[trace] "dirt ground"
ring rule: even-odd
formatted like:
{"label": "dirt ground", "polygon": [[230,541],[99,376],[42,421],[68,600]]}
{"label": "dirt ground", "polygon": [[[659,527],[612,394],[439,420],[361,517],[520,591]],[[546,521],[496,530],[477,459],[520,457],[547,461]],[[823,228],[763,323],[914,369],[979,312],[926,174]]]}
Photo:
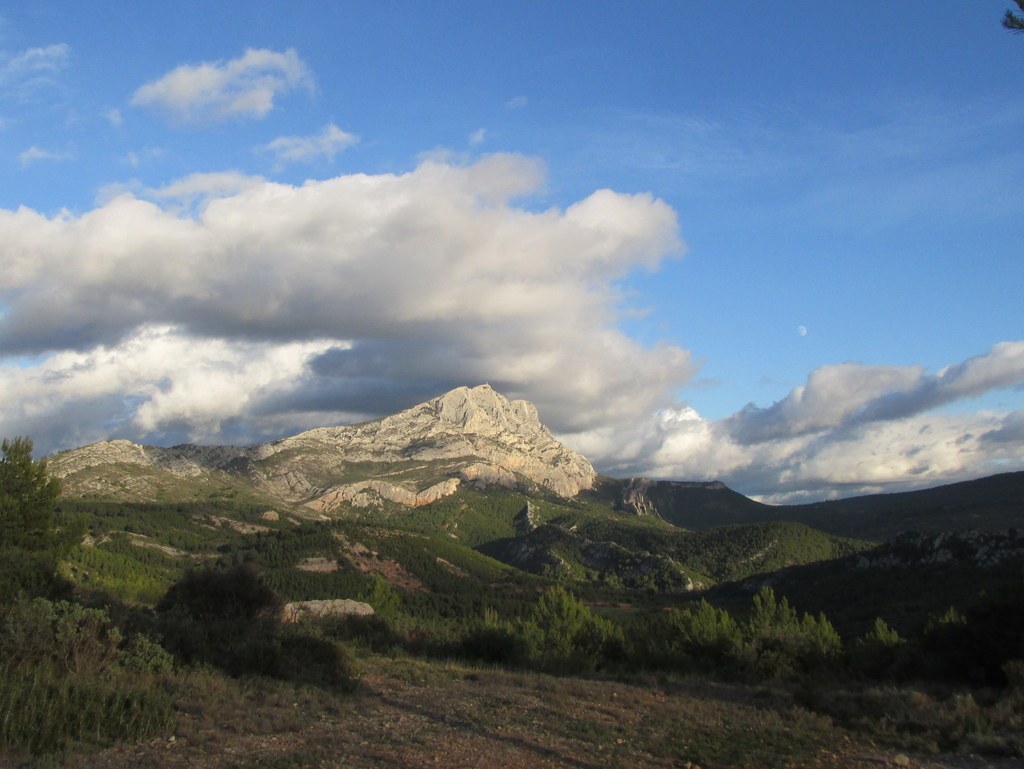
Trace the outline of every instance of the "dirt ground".
{"label": "dirt ground", "polygon": [[258,767],[269,769],[415,769],[434,766],[449,769],[602,769],[614,767],[731,769],[735,767],[865,767],[918,767],[922,769],[1006,769],[1022,765],[1016,761],[990,761],[972,756],[930,757],[901,753],[862,742],[824,719],[792,705],[771,692],[755,692],[707,683],[662,685],[657,682],[629,683],[560,678],[406,660],[365,660],[362,683],[356,694],[344,695],[262,684],[223,692],[223,703],[217,707],[183,704],[184,714],[174,734],[144,743],[48,760],[42,765],[84,769],[125,769],[135,767],[198,769]]}

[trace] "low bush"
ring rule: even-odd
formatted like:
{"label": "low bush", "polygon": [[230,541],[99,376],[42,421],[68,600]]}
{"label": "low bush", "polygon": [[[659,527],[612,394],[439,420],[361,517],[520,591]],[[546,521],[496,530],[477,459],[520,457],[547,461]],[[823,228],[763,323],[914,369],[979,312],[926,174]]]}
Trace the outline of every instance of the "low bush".
{"label": "low bush", "polygon": [[515,624],[502,618],[492,609],[485,609],[481,622],[464,634],[461,644],[461,653],[468,658],[492,664],[517,667],[525,664],[529,657],[529,650],[526,640]]}
{"label": "low bush", "polygon": [[500,619],[496,613],[486,610],[481,621],[462,635],[459,649],[465,656],[491,663],[526,667],[555,674],[569,674],[591,672],[625,660],[625,641],[621,628],[613,622],[596,614],[564,588],[556,586],[544,592],[524,619],[513,621]]}
{"label": "low bush", "polygon": [[317,623],[322,633],[327,637],[337,641],[349,642],[375,652],[389,653],[401,645],[402,637],[394,628],[391,622],[383,617],[375,615],[351,615],[320,618]]}
{"label": "low bush", "polygon": [[171,696],[158,683],[170,670],[171,656],[151,639],[140,635],[127,642],[104,611],[66,602],[53,602],[41,598],[8,607],[0,624],[0,744],[5,749],[36,754],[63,750],[76,741],[104,745],[123,740],[138,740],[171,729],[176,719]]}
{"label": "low bush", "polygon": [[695,607],[669,613],[669,624],[673,632],[670,644],[683,667],[688,668],[725,670],[736,667],[740,661],[743,642],[742,628],[725,610],[714,607],[703,599]]}
{"label": "low bush", "polygon": [[251,564],[241,564],[222,571],[210,569],[191,571],[171,587],[157,605],[157,610],[164,613],[177,611],[196,620],[228,621],[249,624],[263,620],[276,620],[280,614],[284,602],[277,593],[268,586],[260,573]]}
{"label": "low bush", "polygon": [[785,598],[778,600],[772,589],[765,587],[754,597],[752,614],[745,630],[746,642],[749,649],[748,663],[752,672],[759,678],[779,678],[799,674],[816,673],[832,666],[841,656],[842,644],[839,635],[825,616],[805,614],[801,619]]}
{"label": "low bush", "polygon": [[925,753],[957,752],[1020,758],[1024,757],[1024,741],[1020,736],[1024,727],[1024,711],[1011,692],[994,698],[991,691],[966,692],[940,684],[931,683],[925,686],[859,685],[800,688],[797,700],[802,706],[831,718],[838,724],[898,748]]}
{"label": "low bush", "polygon": [[348,654],[311,624],[283,627],[280,617],[283,601],[253,567],[244,564],[222,571],[208,570],[189,573],[171,588],[157,606],[159,628],[165,645],[184,663],[213,665],[232,676],[259,675],[347,690],[354,688],[356,680]]}
{"label": "low bush", "polygon": [[876,679],[883,678],[891,678],[896,675],[906,643],[904,639],[881,618],[877,618],[871,631],[857,639],[852,643],[848,651],[848,668],[854,675]]}

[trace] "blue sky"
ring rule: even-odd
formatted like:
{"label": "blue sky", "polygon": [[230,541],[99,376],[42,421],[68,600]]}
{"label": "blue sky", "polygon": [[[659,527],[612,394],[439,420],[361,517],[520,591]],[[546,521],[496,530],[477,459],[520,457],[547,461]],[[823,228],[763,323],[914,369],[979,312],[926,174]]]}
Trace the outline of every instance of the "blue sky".
{"label": "blue sky", "polygon": [[253,442],[324,424],[384,414],[461,384],[489,381],[508,395],[534,400],[551,429],[609,473],[720,479],[765,500],[806,499],[938,483],[1024,467],[1024,147],[1023,40],[998,26],[1008,2],[861,3],[851,10],[808,1],[739,6],[710,2],[333,3],[0,3],[0,434],[30,434],[44,452],[116,436],[152,442]]}

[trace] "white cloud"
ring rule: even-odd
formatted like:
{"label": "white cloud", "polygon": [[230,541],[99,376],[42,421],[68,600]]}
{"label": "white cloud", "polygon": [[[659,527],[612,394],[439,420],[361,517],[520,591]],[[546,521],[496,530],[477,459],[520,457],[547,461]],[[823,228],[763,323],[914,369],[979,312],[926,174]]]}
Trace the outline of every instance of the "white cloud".
{"label": "white cloud", "polygon": [[358,137],[342,130],[332,123],[327,125],[319,134],[305,137],[297,136],[280,137],[267,144],[263,149],[275,156],[279,166],[297,162],[310,162],[323,157],[332,163],[339,152],[358,142]]}
{"label": "white cloud", "polygon": [[599,190],[568,207],[540,210],[514,202],[544,189],[544,166],[535,159],[497,153],[466,165],[434,155],[406,174],[356,174],[291,186],[233,172],[191,175],[159,189],[121,188],[88,213],[47,216],[28,209],[0,210],[0,357],[0,434],[30,434],[44,451],[116,435],[135,439],[250,442],[324,423],[391,412],[456,386],[487,381],[507,395],[535,401],[546,423],[608,473],[719,480],[774,501],[938,483],[1024,466],[1024,414],[942,414],[937,408],[1024,382],[1024,342],[1002,342],[980,355],[932,373],[922,368],[847,363],[819,368],[781,401],[764,408],[750,406],[723,420],[708,420],[673,401],[695,370],[688,352],[672,345],[643,346],[620,331],[617,280],[637,268],[653,269],[681,249],[675,212],[657,198]]}
{"label": "white cloud", "polygon": [[[291,187],[237,174],[195,175],[160,190],[121,193],[86,214],[49,217],[25,208],[0,212],[0,302],[6,311],[0,322],[0,355],[51,354],[53,363],[31,381],[45,392],[63,380],[64,418],[73,410],[86,432],[97,433],[110,420],[108,398],[129,415],[118,423],[129,438],[178,418],[189,433],[246,440],[258,432],[237,423],[256,418],[287,431],[289,413],[384,413],[459,385],[487,381],[510,396],[531,398],[554,429],[573,430],[634,422],[666,402],[694,371],[688,352],[668,344],[647,348],[619,332],[615,281],[637,267],[652,268],[681,249],[675,212],[651,196],[598,191],[565,209],[527,210],[510,202],[543,187],[543,168],[535,159],[494,154],[467,166],[429,160],[405,175],[350,175]],[[85,390],[76,408],[74,392],[85,381],[74,374],[85,355],[96,370],[119,371],[132,343],[149,329],[168,327],[206,351],[209,345],[262,345],[261,360],[278,347],[332,339],[298,374],[293,366],[273,393],[248,400],[251,409],[240,416],[226,406],[241,390],[223,377],[193,414],[186,406],[200,384],[179,390],[132,386],[119,398],[114,384],[99,401]],[[172,353],[162,381],[189,382],[184,369],[197,365],[185,354]],[[31,420],[0,415],[0,433],[31,428]],[[240,360],[225,358],[206,367],[249,370]]]}
{"label": "white cloud", "polygon": [[639,422],[626,431],[598,430],[571,436],[571,440],[613,474],[640,475],[667,478],[722,480],[738,489],[773,502],[808,501],[837,494],[848,495],[940,484],[1024,467],[1024,412],[943,414],[937,407],[1024,382],[1024,342],[1006,342],[995,345],[989,352],[929,375],[922,368],[850,365],[820,367],[809,375],[807,384],[767,409],[747,408],[724,420],[705,420],[691,409],[664,410],[657,419]]}
{"label": "white cloud", "polygon": [[750,405],[729,419],[730,434],[739,442],[750,444],[781,438],[911,416],[963,398],[975,397],[988,391],[1024,382],[1024,342],[1004,342],[994,346],[989,352],[929,375],[921,367],[868,366],[857,363],[824,366],[811,373],[805,386],[797,387],[785,398],[765,409]]}
{"label": "white cloud", "polygon": [[47,150],[35,146],[33,146],[17,155],[22,168],[39,161],[62,161],[70,159],[74,156],[70,153]]}
{"label": "white cloud", "polygon": [[242,57],[225,62],[207,62],[197,65],[181,65],[155,81],[145,84],[135,91],[131,103],[136,106],[153,108],[184,124],[208,123],[244,118],[263,118],[270,112],[278,95],[302,88],[311,90],[314,86],[313,75],[294,50],[279,52],[263,49],[248,49]]}
{"label": "white cloud", "polygon": [[111,126],[117,128],[121,127],[123,124],[123,116],[119,108],[111,108],[104,113],[104,116]]}
{"label": "white cloud", "polygon": [[1024,411],[1017,411],[1007,417],[997,429],[985,432],[981,437],[981,441],[984,445],[999,444],[1013,444],[1024,445]]}
{"label": "white cloud", "polygon": [[486,128],[480,128],[470,134],[469,139],[469,143],[474,146],[482,144],[486,138]]}
{"label": "white cloud", "polygon": [[[260,414],[252,414],[255,404],[294,384],[312,356],[345,343],[333,339],[275,344],[190,338],[174,327],[144,326],[116,345],[100,345],[86,352],[64,351],[51,356],[36,366],[0,366],[0,421],[8,435],[29,432],[44,446],[78,444],[126,434],[138,438],[176,432],[183,439],[200,441],[218,437],[230,421],[248,417],[250,430],[259,431]],[[68,418],[69,412],[82,415]]]}
{"label": "white cloud", "polygon": [[69,61],[71,49],[67,44],[60,43],[42,47],[30,48],[6,59],[0,56],[0,88],[14,93],[20,96],[24,96],[37,89],[54,83],[58,74],[65,69]]}
{"label": "white cloud", "polygon": [[524,95],[519,95],[509,100],[505,103],[505,107],[510,110],[516,110],[524,108],[528,105],[528,98]]}
{"label": "white cloud", "polygon": [[152,188],[145,191],[144,196],[157,201],[173,201],[190,205],[199,200],[204,204],[215,198],[230,197],[265,183],[265,179],[232,171],[225,172],[203,173],[192,174],[159,188]]}

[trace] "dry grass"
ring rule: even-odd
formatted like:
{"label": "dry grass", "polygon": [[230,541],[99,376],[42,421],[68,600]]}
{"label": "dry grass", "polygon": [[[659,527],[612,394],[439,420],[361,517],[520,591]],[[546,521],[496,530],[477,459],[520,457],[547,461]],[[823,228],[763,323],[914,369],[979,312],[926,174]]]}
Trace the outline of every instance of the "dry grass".
{"label": "dry grass", "polygon": [[[1017,761],[992,757],[983,762],[966,756],[934,757],[920,745],[892,743],[884,731],[812,711],[784,689],[743,687],[696,680],[641,678],[629,681],[564,678],[420,660],[367,657],[361,660],[362,684],[353,696],[263,679],[233,681],[211,671],[184,675],[176,693],[179,715],[177,731],[142,744],[50,760],[38,766],[101,769],[147,766],[156,769],[197,769],[259,767],[270,769],[387,769],[438,766],[448,769],[536,769],[567,767],[573,769],[701,767],[711,769],[914,766],[938,769],[1020,765]],[[974,705],[986,712],[999,704]],[[960,701],[961,717],[971,709]]]}

